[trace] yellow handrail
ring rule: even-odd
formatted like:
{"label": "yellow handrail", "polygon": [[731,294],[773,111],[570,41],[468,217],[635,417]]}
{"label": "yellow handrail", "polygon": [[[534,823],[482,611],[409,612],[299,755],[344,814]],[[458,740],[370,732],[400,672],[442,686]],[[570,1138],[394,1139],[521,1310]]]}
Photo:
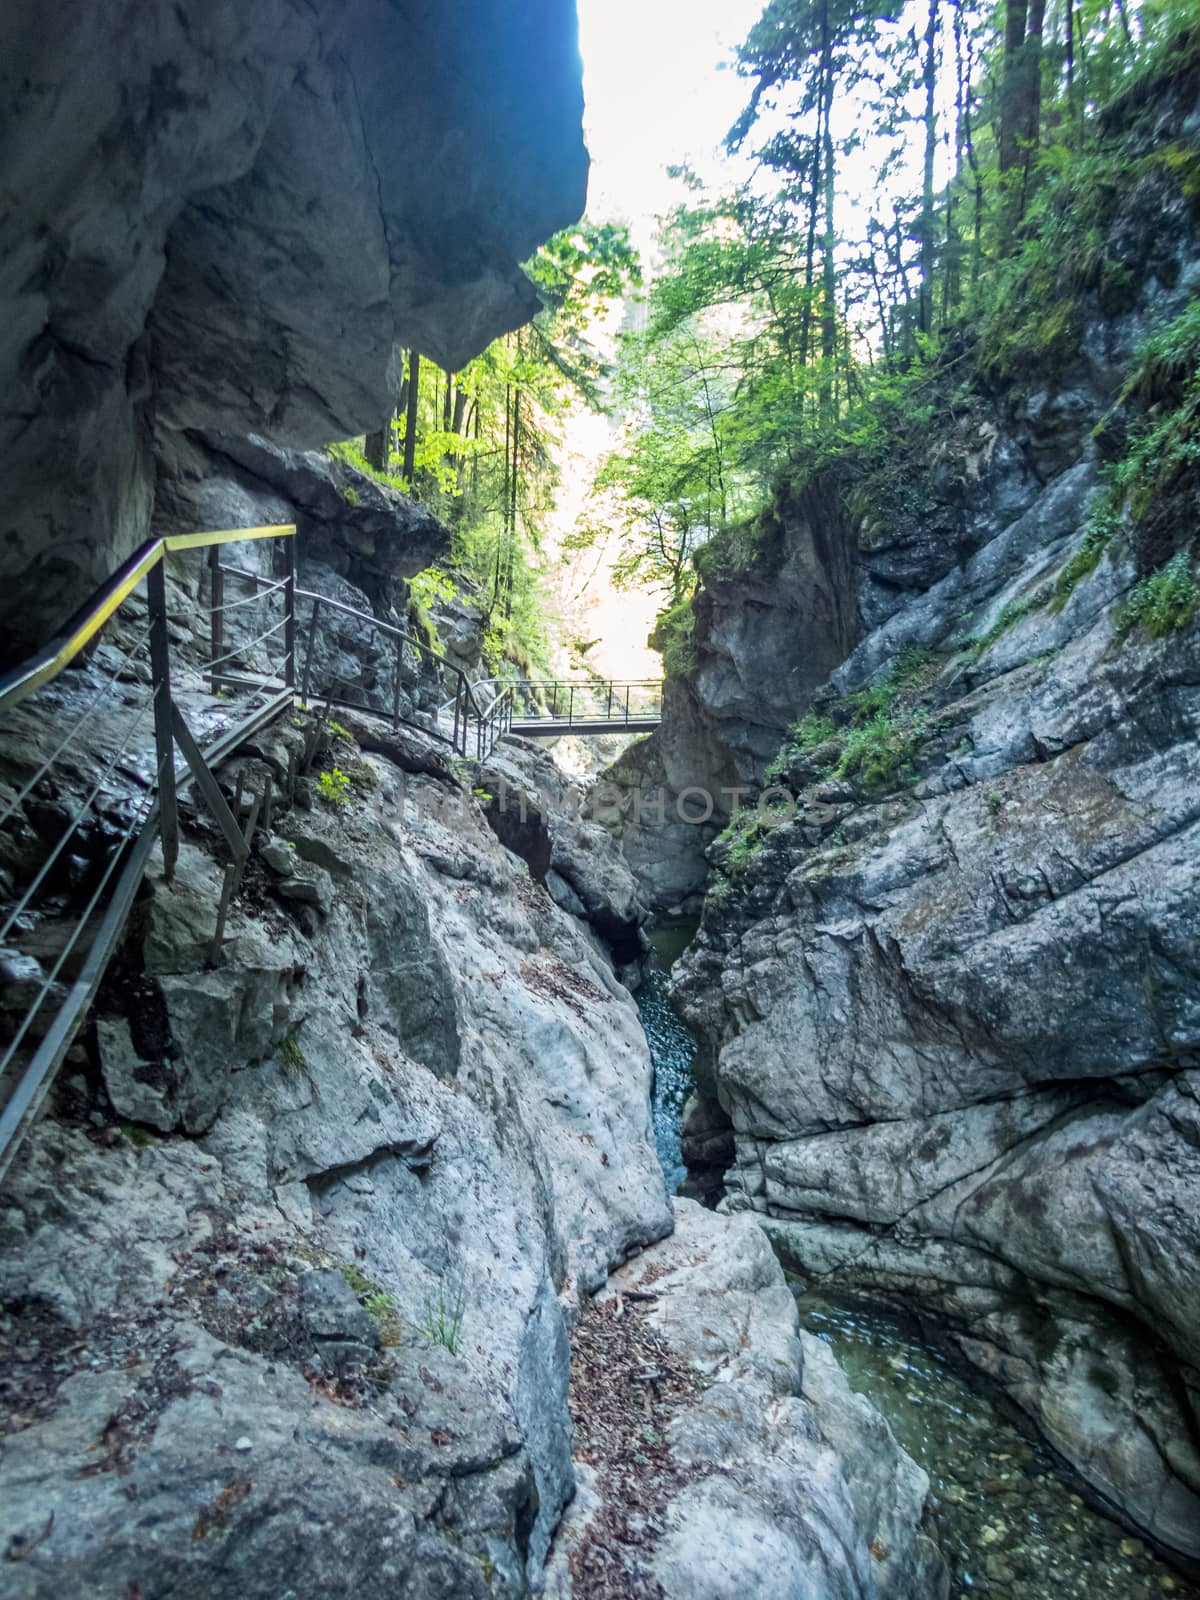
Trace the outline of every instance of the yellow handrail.
{"label": "yellow handrail", "polygon": [[47,644],[24,662],[0,677],[0,710],[11,708],[60,674],[115,613],[135,587],[154,569],[167,553],[247,540],[295,536],[295,525],[272,525],[259,527],[164,536],[147,542],[88,600]]}

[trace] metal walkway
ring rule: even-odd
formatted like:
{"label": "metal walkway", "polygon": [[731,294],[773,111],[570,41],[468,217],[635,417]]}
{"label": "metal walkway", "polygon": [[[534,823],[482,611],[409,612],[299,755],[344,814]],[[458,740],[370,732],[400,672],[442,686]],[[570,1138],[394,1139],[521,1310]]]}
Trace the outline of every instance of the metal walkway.
{"label": "metal walkway", "polygon": [[[662,685],[630,682],[470,682],[460,668],[402,628],[298,584],[292,525],[163,537],[144,544],[41,651],[0,678],[0,1178],[37,1112],[93,1001],[144,878],[160,854],[161,879],[171,884],[181,844],[179,801],[189,787],[215,822],[227,862],[208,960],[219,965],[226,919],[258,827],[270,829],[273,806],[290,804],[320,745],[320,726],[334,706],[366,712],[440,740],[462,757],[482,761],[509,731],[532,737],[643,731],[659,725]],[[268,777],[258,794],[224,791],[213,771],[254,734],[293,709],[296,702],[319,711],[275,793]]]}
{"label": "metal walkway", "polygon": [[512,687],[513,708],[507,731],[526,738],[592,737],[649,732],[660,726],[662,711],[662,680],[593,680],[524,681]]}

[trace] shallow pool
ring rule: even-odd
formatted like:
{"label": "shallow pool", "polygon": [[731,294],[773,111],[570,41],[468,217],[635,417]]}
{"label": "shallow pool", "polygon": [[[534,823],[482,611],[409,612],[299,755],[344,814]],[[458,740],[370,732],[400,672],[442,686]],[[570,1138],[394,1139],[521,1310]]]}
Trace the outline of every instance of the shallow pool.
{"label": "shallow pool", "polygon": [[1143,1543],[1087,1506],[1070,1477],[1046,1447],[1027,1437],[957,1371],[947,1355],[924,1342],[916,1328],[882,1313],[839,1305],[802,1292],[796,1296],[803,1326],[830,1344],[852,1387],[870,1399],[889,1421],[899,1442],[930,1476],[935,1517],[952,1574],[951,1598],[979,1600],[1164,1600],[1200,1600],[1200,1590],[1163,1563]]}

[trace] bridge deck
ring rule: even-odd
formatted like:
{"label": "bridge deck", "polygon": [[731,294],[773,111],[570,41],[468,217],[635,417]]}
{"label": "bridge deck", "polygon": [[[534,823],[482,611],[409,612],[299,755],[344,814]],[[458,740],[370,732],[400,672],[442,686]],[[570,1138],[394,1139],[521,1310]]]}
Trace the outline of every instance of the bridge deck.
{"label": "bridge deck", "polygon": [[569,736],[598,736],[606,734],[637,733],[651,732],[660,726],[660,716],[644,717],[631,716],[628,720],[624,718],[575,719],[571,721],[546,718],[523,720],[514,719],[508,731],[525,738],[545,738]]}

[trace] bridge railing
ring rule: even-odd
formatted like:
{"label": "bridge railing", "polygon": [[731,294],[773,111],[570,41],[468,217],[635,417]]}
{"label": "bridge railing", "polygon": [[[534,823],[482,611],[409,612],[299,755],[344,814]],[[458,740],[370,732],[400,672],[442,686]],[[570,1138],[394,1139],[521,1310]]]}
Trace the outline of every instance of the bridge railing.
{"label": "bridge railing", "polygon": [[293,526],[271,527],[161,538],[144,544],[45,647],[0,678],[0,1174],[31,1122],[98,988],[156,844],[161,844],[164,877],[171,880],[179,853],[179,793],[193,782],[218,824],[237,870],[248,855],[247,837],[210,768],[290,699],[292,689],[255,685],[211,699],[195,666],[172,656],[196,624],[197,600],[166,581],[167,554],[269,540],[290,546]]}
{"label": "bridge railing", "polygon": [[661,718],[662,680],[619,680],[577,679],[523,682],[515,686],[514,731],[523,732],[540,723],[593,731],[619,731],[656,722]]}

